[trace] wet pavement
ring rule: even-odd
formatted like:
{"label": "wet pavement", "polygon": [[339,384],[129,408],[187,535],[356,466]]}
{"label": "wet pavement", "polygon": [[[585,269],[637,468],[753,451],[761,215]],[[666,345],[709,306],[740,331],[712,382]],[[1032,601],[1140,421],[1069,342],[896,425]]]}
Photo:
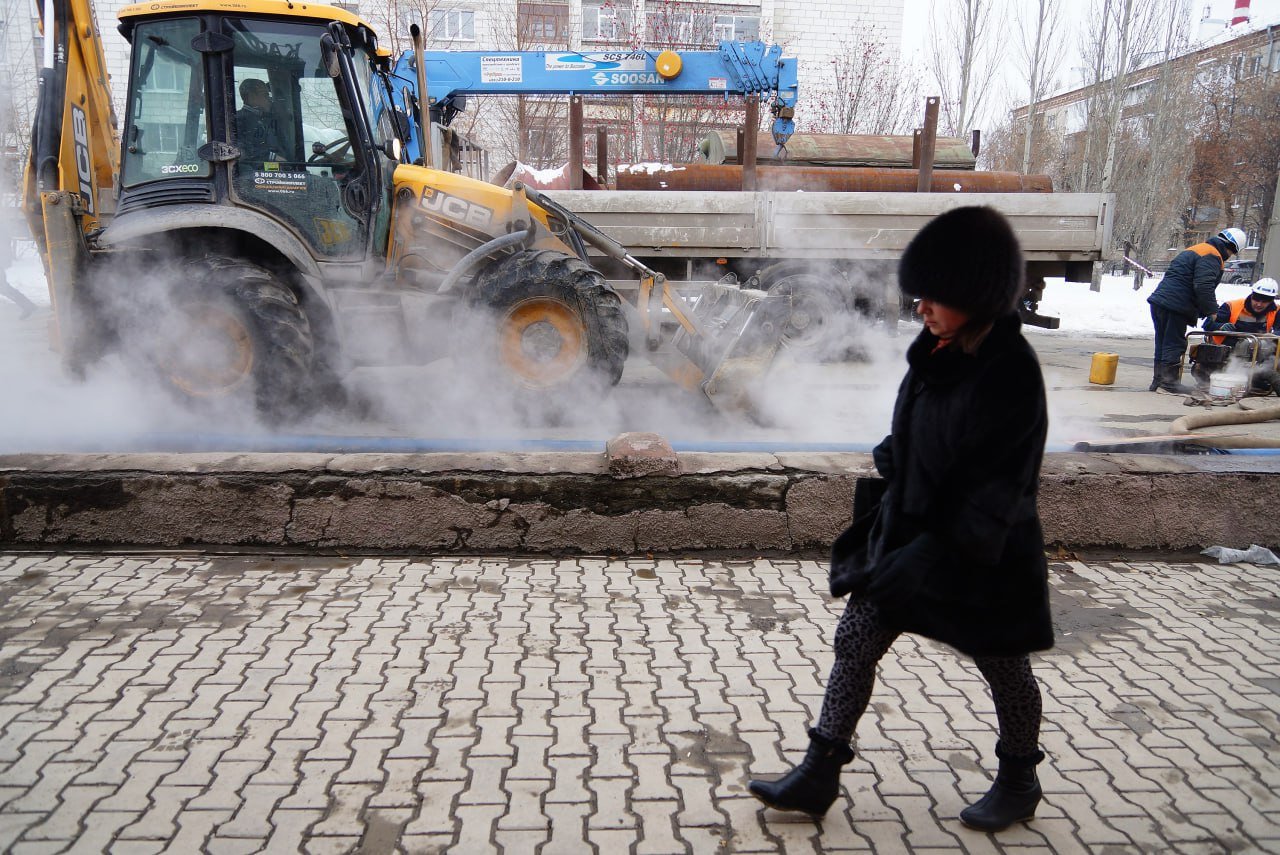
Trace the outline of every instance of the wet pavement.
{"label": "wet pavement", "polygon": [[971,664],[935,644],[903,636],[888,655],[837,804],[823,822],[766,810],[744,791],[748,777],[780,774],[802,754],[830,662],[830,639],[841,605],[825,595],[824,567],[813,561],[756,559],[359,558],[127,552],[91,555],[0,553],[0,852],[636,852],[1223,852],[1280,850],[1280,570],[1250,565],[1216,565],[1135,556],[1052,562],[1058,647],[1034,660],[1045,695],[1043,803],[1035,821],[994,836],[964,829],[954,817],[987,787],[994,764],[994,713],[984,685]]}

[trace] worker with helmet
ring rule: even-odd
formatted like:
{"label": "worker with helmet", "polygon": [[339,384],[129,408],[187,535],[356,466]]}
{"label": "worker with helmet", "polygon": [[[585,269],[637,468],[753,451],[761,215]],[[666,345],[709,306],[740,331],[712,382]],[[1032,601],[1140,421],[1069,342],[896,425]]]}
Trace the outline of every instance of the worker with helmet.
{"label": "worker with helmet", "polygon": [[[1232,332],[1262,335],[1274,334],[1277,315],[1277,300],[1280,296],[1280,285],[1274,278],[1264,278],[1255,283],[1250,294],[1221,304],[1215,317],[1205,321],[1205,331],[1225,333]],[[1274,341],[1261,341],[1255,356],[1252,342],[1247,339],[1216,335],[1211,337],[1212,343],[1229,347],[1234,357],[1248,362],[1250,366],[1250,391],[1254,394],[1270,394],[1274,387],[1274,373],[1266,366],[1276,354]],[[1207,365],[1205,360],[1197,360],[1200,364],[1193,367],[1193,374],[1202,385],[1208,385],[1208,376],[1215,366]]]}
{"label": "worker with helmet", "polygon": [[1155,330],[1155,345],[1153,379],[1148,390],[1169,394],[1187,394],[1192,390],[1178,383],[1183,355],[1186,350],[1186,330],[1201,318],[1215,315],[1217,303],[1215,291],[1222,274],[1224,262],[1242,249],[1247,237],[1241,229],[1232,227],[1222,230],[1208,240],[1185,249],[1173,259],[1160,283],[1148,299]]}
{"label": "worker with helmet", "polygon": [[[1216,315],[1204,323],[1204,329],[1209,332],[1233,332],[1267,334],[1273,331],[1277,313],[1276,301],[1280,290],[1274,278],[1264,278],[1255,283],[1251,293],[1245,297],[1225,302],[1220,305]],[[1223,336],[1213,336],[1213,342],[1223,344],[1227,339]]]}

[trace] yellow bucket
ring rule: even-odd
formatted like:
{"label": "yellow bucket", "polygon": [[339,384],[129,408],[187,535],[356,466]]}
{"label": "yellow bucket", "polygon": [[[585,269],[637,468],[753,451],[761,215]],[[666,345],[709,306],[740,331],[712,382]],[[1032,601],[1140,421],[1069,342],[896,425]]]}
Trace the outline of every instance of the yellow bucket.
{"label": "yellow bucket", "polygon": [[1089,378],[1090,383],[1102,385],[1110,385],[1114,383],[1118,364],[1118,354],[1112,353],[1099,352],[1093,354]]}

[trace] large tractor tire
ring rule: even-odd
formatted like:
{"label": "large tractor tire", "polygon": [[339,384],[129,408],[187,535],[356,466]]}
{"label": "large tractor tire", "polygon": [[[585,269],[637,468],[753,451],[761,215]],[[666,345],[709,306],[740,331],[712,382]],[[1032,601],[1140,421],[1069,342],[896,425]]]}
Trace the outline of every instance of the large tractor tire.
{"label": "large tractor tire", "polygon": [[498,369],[507,383],[537,394],[576,390],[586,383],[598,383],[608,387],[619,383],[628,353],[628,331],[619,296],[609,288],[602,275],[580,259],[551,250],[531,250],[519,252],[488,266],[478,277],[472,303],[493,312],[493,345]]}
{"label": "large tractor tire", "polygon": [[180,265],[168,312],[154,321],[159,327],[151,333],[147,355],[166,386],[180,398],[200,408],[219,410],[243,404],[252,406],[262,420],[274,424],[295,419],[314,407],[310,392],[314,344],[309,323],[294,294],[269,271],[250,262],[219,256],[205,256]]}

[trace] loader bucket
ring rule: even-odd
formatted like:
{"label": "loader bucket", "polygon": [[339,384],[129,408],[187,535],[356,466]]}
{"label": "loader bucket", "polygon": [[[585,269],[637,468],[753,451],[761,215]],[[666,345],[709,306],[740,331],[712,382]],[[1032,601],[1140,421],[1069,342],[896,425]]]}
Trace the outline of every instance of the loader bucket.
{"label": "loader bucket", "polygon": [[700,376],[698,386],[719,410],[756,412],[756,393],[777,354],[791,306],[789,296],[770,296],[762,291],[742,289],[734,285],[716,284],[707,287],[684,305],[690,312],[693,331],[683,324],[672,340],[676,350],[696,367]]}

